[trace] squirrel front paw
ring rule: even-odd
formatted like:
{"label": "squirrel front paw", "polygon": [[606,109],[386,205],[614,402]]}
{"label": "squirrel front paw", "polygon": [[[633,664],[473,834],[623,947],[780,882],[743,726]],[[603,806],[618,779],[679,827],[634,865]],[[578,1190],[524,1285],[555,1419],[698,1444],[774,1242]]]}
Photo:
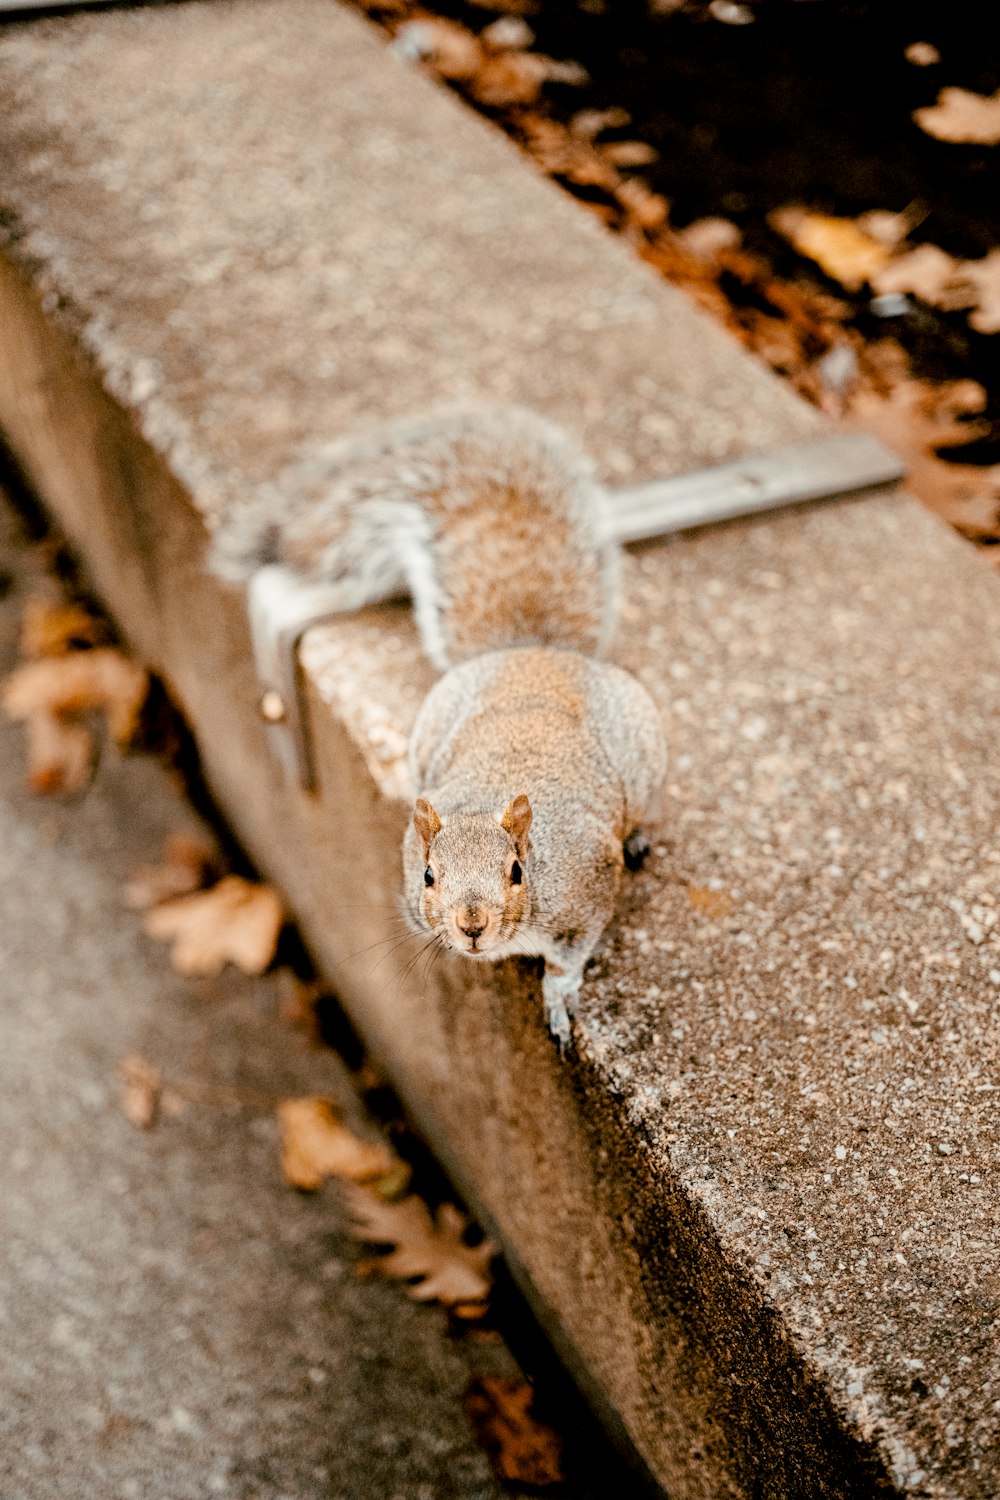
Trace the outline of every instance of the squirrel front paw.
{"label": "squirrel front paw", "polygon": [[544,1006],[549,1031],[557,1043],[561,1055],[570,1047],[572,1038],[571,1020],[575,1015],[583,975],[551,973],[547,965],[542,984]]}

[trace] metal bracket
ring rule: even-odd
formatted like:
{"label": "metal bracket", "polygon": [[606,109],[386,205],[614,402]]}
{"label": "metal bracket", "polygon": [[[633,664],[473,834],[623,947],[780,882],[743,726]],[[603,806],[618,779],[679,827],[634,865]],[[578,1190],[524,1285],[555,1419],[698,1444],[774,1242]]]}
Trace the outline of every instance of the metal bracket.
{"label": "metal bracket", "polygon": [[[623,545],[811,501],[826,500],[900,481],[906,470],[897,456],[869,433],[838,434],[807,443],[783,447],[733,462],[612,492],[612,518],[616,537]],[[268,566],[257,571],[249,582],[248,603],[256,667],[261,690],[259,708],[287,777],[311,792],[315,787],[315,769],[297,650],[303,635],[312,626],[344,612],[338,591],[330,585],[306,583],[284,567]]]}

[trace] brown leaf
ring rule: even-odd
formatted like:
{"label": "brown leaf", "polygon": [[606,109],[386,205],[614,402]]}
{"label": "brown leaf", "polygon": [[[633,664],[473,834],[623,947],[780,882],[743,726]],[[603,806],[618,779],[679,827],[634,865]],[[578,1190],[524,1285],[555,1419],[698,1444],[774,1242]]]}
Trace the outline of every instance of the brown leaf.
{"label": "brown leaf", "polygon": [[617,191],[617,196],[633,222],[645,230],[656,230],[666,223],[669,207],[665,198],[650,191],[644,182],[638,179],[623,181]]}
{"label": "brown leaf", "polygon": [[141,1129],[151,1129],[155,1123],[160,1103],[161,1085],[160,1069],[137,1054],[128,1054],[119,1061],[119,1073],[123,1086],[122,1104],[125,1115],[132,1124]]}
{"label": "brown leaf", "polygon": [[452,1204],[442,1204],[434,1220],[423,1200],[414,1194],[391,1204],[362,1187],[347,1188],[348,1206],[354,1222],[350,1230],[353,1237],[373,1243],[393,1245],[393,1251],[377,1259],[378,1268],[389,1277],[415,1281],[408,1294],[418,1301],[435,1300],[447,1306],[480,1302],[487,1296],[492,1282],[489,1265],[497,1252],[495,1246],[487,1240],[472,1248],[462,1238],[468,1221]]}
{"label": "brown leaf", "polygon": [[946,87],[939,92],[936,104],[913,111],[913,118],[920,128],[937,139],[951,143],[969,143],[991,145],[1000,143],[1000,90],[987,97],[956,87]]}
{"label": "brown leaf", "polygon": [[721,251],[739,246],[742,236],[740,229],[735,223],[726,219],[712,216],[695,221],[677,233],[677,238],[686,249],[701,259],[711,260]]}
{"label": "brown leaf", "polygon": [[51,656],[59,656],[77,648],[96,645],[107,639],[107,628],[104,622],[80,605],[38,596],[27,600],[22,621],[20,648],[23,656],[32,659]]}
{"label": "brown leaf", "polygon": [[852,415],[900,454],[907,466],[907,486],[953,525],[973,540],[991,539],[1000,533],[1000,465],[989,467],[940,460],[934,449],[960,446],[982,434],[982,428],[960,417],[982,410],[986,394],[976,381],[962,381],[936,385],[897,374],[884,395],[872,390],[860,390],[852,401]]}
{"label": "brown leaf", "polygon": [[707,887],[687,886],[686,891],[687,899],[694,910],[712,920],[727,916],[733,909],[734,903],[728,893]]}
{"label": "brown leaf", "polygon": [[645,142],[636,140],[627,140],[604,144],[601,149],[609,161],[618,168],[630,169],[650,166],[658,160],[659,154],[655,148]]}
{"label": "brown leaf", "polygon": [[909,44],[904,50],[904,58],[913,65],[923,67],[935,65],[941,60],[939,51],[933,44],[923,41],[919,41]]}
{"label": "brown leaf", "polygon": [[962,262],[961,267],[962,279],[974,294],[976,309],[970,316],[969,321],[972,327],[982,334],[1000,333],[1000,249],[993,248],[984,259]]}
{"label": "brown leaf", "polygon": [[83,725],[75,724],[39,709],[25,719],[28,786],[34,792],[46,795],[60,792],[72,795],[83,791],[89,781],[93,762],[94,746],[92,736]]}
{"label": "brown leaf", "polygon": [[312,1191],[318,1189],[329,1176],[336,1176],[355,1183],[369,1182],[392,1171],[396,1160],[386,1144],[361,1141],[340,1120],[331,1101],[319,1096],[281,1101],[277,1109],[281,1130],[281,1162],[285,1178],[295,1188]]}
{"label": "brown leaf", "polygon": [[59,715],[76,715],[99,709],[104,713],[112,736],[120,746],[127,745],[134,736],[148,691],[148,678],[144,669],[113,648],[105,647],[26,663],[9,676],[3,688],[3,704],[8,716],[23,721],[40,712]]}
{"label": "brown leaf", "polygon": [[606,129],[627,127],[631,122],[631,116],[623,107],[611,107],[603,110],[586,109],[578,112],[571,117],[568,128],[573,136],[589,141],[594,139]]}
{"label": "brown leaf", "polygon": [[172,941],[171,964],[184,975],[215,975],[230,961],[249,975],[262,973],[273,959],[284,917],[280,898],[272,888],[230,874],[209,890],[161,903],[147,911],[143,927],[150,936]]}
{"label": "brown leaf", "polygon": [[547,60],[536,54],[518,52],[500,54],[486,57],[470,82],[470,91],[477,102],[487,107],[494,108],[529,105],[537,100],[549,72]]}
{"label": "brown leaf", "polygon": [[163,857],[159,863],[139,867],[123,891],[125,905],[133,909],[142,910],[167,900],[194,892],[202,886],[213,864],[215,852],[205,841],[186,834],[172,834],[167,841]]}
{"label": "brown leaf", "polygon": [[960,275],[962,263],[935,245],[924,244],[891,261],[872,275],[870,281],[872,289],[880,295],[906,293],[914,295],[931,305],[947,310],[967,306],[976,299],[967,287],[963,287]]}
{"label": "brown leaf", "polygon": [[559,1433],[530,1414],[535,1392],[526,1381],[484,1375],[472,1378],[466,1390],[464,1404],[478,1442],[487,1454],[496,1473],[506,1482],[542,1487],[563,1483],[563,1443]]}
{"label": "brown leaf", "polygon": [[890,252],[887,246],[858,225],[854,220],[813,213],[792,205],[769,214],[769,222],[790,241],[799,253],[816,262],[826,274],[851,291],[858,291],[888,260]]}
{"label": "brown leaf", "polygon": [[441,77],[453,82],[466,82],[474,76],[483,64],[483,50],[474,34],[458,23],[435,17],[426,16],[406,23],[397,31],[394,48],[405,56],[427,61]]}

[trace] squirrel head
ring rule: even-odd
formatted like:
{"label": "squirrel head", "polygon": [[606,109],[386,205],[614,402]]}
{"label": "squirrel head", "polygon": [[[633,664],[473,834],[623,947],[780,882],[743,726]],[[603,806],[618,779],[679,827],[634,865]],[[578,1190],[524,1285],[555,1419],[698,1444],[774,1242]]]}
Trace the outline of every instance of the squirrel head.
{"label": "squirrel head", "polygon": [[417,798],[407,850],[407,892],[412,915],[420,928],[435,933],[448,947],[469,957],[490,959],[491,953],[508,943],[531,906],[527,862],[532,811],[526,795],[514,798],[500,816],[490,812],[456,813],[443,822],[428,800]]}

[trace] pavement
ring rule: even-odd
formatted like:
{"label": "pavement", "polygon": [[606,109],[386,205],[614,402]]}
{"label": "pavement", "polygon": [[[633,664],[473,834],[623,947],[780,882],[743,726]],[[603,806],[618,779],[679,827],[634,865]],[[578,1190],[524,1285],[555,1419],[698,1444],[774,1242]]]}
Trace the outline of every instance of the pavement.
{"label": "pavement", "polygon": [[[152,755],[104,753],[94,783],[78,801],[34,797],[26,791],[19,729],[0,726],[0,1129],[0,1495],[5,1500],[319,1500],[494,1500],[523,1492],[496,1480],[463,1412],[463,1393],[473,1373],[517,1376],[517,1366],[499,1334],[452,1336],[443,1309],[414,1305],[400,1285],[355,1274],[359,1251],[345,1236],[336,1190],[299,1194],[281,1181],[275,1104],[283,1097],[322,1092],[357,1123],[365,1112],[342,1058],[278,1017],[279,976],[251,979],[229,968],[219,979],[182,979],[121,900],[122,885],[138,866],[156,858],[167,833],[204,831],[169,766]],[[16,515],[0,494],[0,673],[14,665],[23,600],[39,583],[41,564]],[[155,1063],[183,1103],[148,1132],[131,1125],[122,1111],[119,1060],[133,1052]],[[597,1477],[559,1490],[574,1497],[610,1494]]]}

